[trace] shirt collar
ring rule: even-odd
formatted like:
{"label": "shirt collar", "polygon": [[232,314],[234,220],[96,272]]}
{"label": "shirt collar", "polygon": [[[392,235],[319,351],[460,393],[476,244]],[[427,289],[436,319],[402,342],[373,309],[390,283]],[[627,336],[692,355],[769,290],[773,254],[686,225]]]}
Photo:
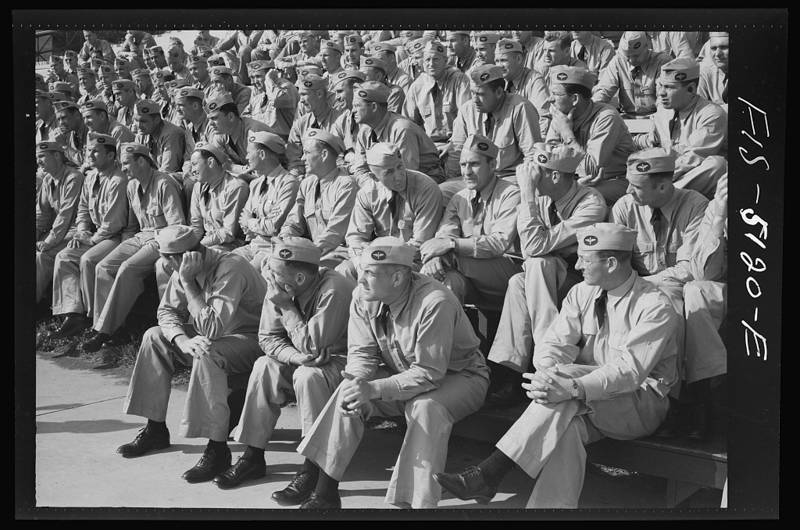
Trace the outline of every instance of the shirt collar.
{"label": "shirt collar", "polygon": [[316,292],[321,281],[320,275],[321,271],[314,275],[311,283],[306,291],[304,291],[301,295],[296,297],[298,304],[301,308],[305,308],[307,304],[314,296]]}
{"label": "shirt collar", "polygon": [[669,221],[670,225],[672,225],[672,220],[677,204],[677,197],[679,193],[679,189],[674,187],[672,196],[660,209],[664,217]]}
{"label": "shirt collar", "polygon": [[578,192],[578,186],[577,181],[573,180],[570,188],[564,196],[555,201],[556,207],[559,212],[573,199]]}
{"label": "shirt collar", "polygon": [[607,291],[609,301],[612,305],[616,306],[621,299],[630,291],[638,275],[637,275],[636,271],[632,270],[630,275],[622,284],[611,290]]}
{"label": "shirt collar", "polygon": [[207,279],[217,251],[206,247],[206,251],[203,260],[203,264],[202,268],[198,274],[196,279],[201,289],[204,288],[204,285]]}
{"label": "shirt collar", "polygon": [[482,200],[487,205],[496,187],[497,183],[499,179],[496,173],[486,186],[479,192]]}

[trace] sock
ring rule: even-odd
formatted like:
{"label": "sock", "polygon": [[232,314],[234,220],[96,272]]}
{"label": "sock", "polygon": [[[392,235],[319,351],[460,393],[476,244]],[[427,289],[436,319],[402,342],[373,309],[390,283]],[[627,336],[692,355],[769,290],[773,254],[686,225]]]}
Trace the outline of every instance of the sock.
{"label": "sock", "polygon": [[314,462],[309,459],[305,459],[305,460],[301,469],[302,472],[305,472],[318,479],[320,473],[320,469]]}
{"label": "sock", "polygon": [[485,480],[490,486],[497,487],[505,475],[512,470],[515,464],[512,460],[499,450],[496,450],[490,457],[486,459],[477,466],[482,472]]}
{"label": "sock", "polygon": [[248,459],[255,462],[264,461],[264,449],[263,449],[248,445],[243,455],[243,459]]}
{"label": "sock", "polygon": [[333,503],[339,498],[338,489],[339,481],[333,479],[320,469],[319,471],[319,475],[315,491],[318,496],[327,501]]}
{"label": "sock", "polygon": [[146,428],[151,431],[158,433],[167,431],[166,422],[157,422],[152,420],[148,420]]}
{"label": "sock", "polygon": [[228,449],[227,444],[227,442],[225,441],[220,442],[212,440],[209,439],[209,441],[207,445],[207,449],[214,449],[220,452],[224,452]]}

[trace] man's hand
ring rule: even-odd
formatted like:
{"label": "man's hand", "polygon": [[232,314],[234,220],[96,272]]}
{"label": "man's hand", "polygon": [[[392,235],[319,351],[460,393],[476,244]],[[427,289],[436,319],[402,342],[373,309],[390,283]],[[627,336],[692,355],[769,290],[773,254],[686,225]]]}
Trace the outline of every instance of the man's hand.
{"label": "man's hand", "polygon": [[452,249],[451,244],[451,239],[448,237],[436,237],[423,243],[420,248],[420,251],[423,263],[426,263],[435,257],[444,255]]}
{"label": "man's hand", "polygon": [[249,227],[249,220],[255,218],[255,215],[251,212],[245,209],[242,209],[239,220],[240,229],[241,228],[245,235],[251,235],[252,233]]}
{"label": "man's hand", "polygon": [[294,308],[294,292],[292,287],[288,285],[280,285],[274,274],[271,270],[264,268],[261,273],[267,281],[267,292],[266,297],[269,301],[282,310]]}
{"label": "man's hand", "polygon": [[267,72],[266,77],[276,83],[279,78],[279,74],[278,70],[274,69],[272,69]]}
{"label": "man's hand", "polygon": [[200,253],[195,251],[189,251],[184,253],[179,270],[179,274],[181,282],[184,286],[194,281],[202,269],[203,262]]}
{"label": "man's hand", "polygon": [[48,250],[53,247],[49,245],[44,241],[37,241],[36,244],[37,251],[42,252],[44,252]]}
{"label": "man's hand", "polygon": [[540,172],[532,162],[525,161],[516,168],[517,182],[520,190],[521,200],[522,204],[527,204],[535,202],[536,198],[536,190],[541,177]]}
{"label": "man's hand", "polygon": [[178,335],[174,340],[174,344],[184,353],[198,359],[203,355],[210,353],[211,340],[204,336],[198,335],[190,339],[185,335]]}
{"label": "man's hand", "polygon": [[94,242],[92,240],[92,233],[88,231],[82,230],[77,232],[74,236],[72,240],[70,240],[67,246],[70,248],[80,248],[81,244],[86,245],[90,247],[94,246]]}
{"label": "man's hand", "polygon": [[341,374],[345,379],[342,383],[342,388],[340,394],[340,400],[337,406],[337,410],[342,414],[346,416],[357,416],[360,414],[367,416],[372,407],[370,401],[379,397],[378,393],[367,380],[361,377],[356,377],[342,370]]}
{"label": "man's hand", "polygon": [[572,399],[571,392],[572,383],[570,379],[565,377],[554,368],[543,368],[534,373],[529,373],[523,374],[523,378],[530,380],[530,383],[523,383],[522,386],[527,392],[527,396],[539,404],[554,404],[563,401]]}
{"label": "man's hand", "polygon": [[435,279],[443,283],[445,277],[446,271],[443,266],[442,262],[441,257],[437,257],[432,259],[423,265],[419,273],[426,275]]}
{"label": "man's hand", "polygon": [[[327,363],[330,359],[332,347],[325,347],[318,350],[316,356],[312,354],[303,355],[302,358],[298,357],[299,362],[298,366],[303,365],[301,366],[314,367],[321,366]],[[294,358],[292,360],[294,363]]]}
{"label": "man's hand", "polygon": [[604,168],[599,168],[596,177],[589,176],[579,177],[577,180],[578,184],[589,187],[594,187],[604,179]]}
{"label": "man's hand", "polygon": [[556,130],[564,143],[566,143],[572,138],[574,138],[573,123],[573,116],[575,109],[570,109],[569,113],[565,114],[552,105],[550,108],[552,117],[550,125]]}
{"label": "man's hand", "polygon": [[727,219],[728,186],[728,173],[726,173],[718,180],[715,195],[715,215],[722,219]]}

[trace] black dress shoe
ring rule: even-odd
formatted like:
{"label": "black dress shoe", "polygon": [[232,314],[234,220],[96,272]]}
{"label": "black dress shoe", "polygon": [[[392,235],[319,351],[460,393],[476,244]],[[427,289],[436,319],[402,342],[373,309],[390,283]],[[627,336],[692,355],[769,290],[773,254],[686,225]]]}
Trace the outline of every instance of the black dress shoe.
{"label": "black dress shoe", "polygon": [[493,404],[512,407],[526,400],[527,396],[525,390],[521,385],[523,379],[509,378],[494,391],[489,394],[488,401]]}
{"label": "black dress shoe", "polygon": [[86,326],[86,319],[81,315],[68,315],[57,329],[49,333],[47,338],[53,340],[69,337],[77,334],[83,331]]}
{"label": "black dress shoe", "polygon": [[186,481],[191,483],[206,482],[211,480],[218,475],[231,467],[231,452],[227,448],[223,451],[207,447],[203,455],[197,464],[192,468],[184,473],[182,476]]}
{"label": "black dress shoe", "polygon": [[263,459],[256,461],[250,458],[245,458],[240,456],[236,463],[224,472],[214,477],[213,483],[222,488],[233,488],[248,480],[263,478],[266,474],[266,465]]}
{"label": "black dress shoe", "polygon": [[295,475],[288,486],[284,490],[277,491],[272,494],[272,499],[280,503],[293,505],[300,504],[307,499],[314,491],[317,481],[315,477],[308,472],[302,471]]}
{"label": "black dress shoe", "polygon": [[460,473],[435,473],[432,476],[441,487],[464,501],[469,500],[475,500],[481,504],[485,504],[492,500],[497,491],[497,486],[493,487],[486,483],[481,470],[474,466],[472,466]]}
{"label": "black dress shoe", "polygon": [[166,448],[170,446],[170,436],[169,431],[165,429],[163,432],[154,432],[154,430],[144,427],[139,433],[133,442],[120,446],[116,451],[126,457],[136,457],[141,456],[151,451]]}
{"label": "black dress shoe", "polygon": [[337,496],[336,502],[334,503],[329,502],[320,497],[313,491],[308,498],[300,505],[299,509],[341,509],[341,499]]}
{"label": "black dress shoe", "polygon": [[98,332],[92,336],[92,337],[85,341],[81,345],[81,349],[86,352],[93,353],[99,351],[107,341],[111,340],[111,336],[102,332]]}

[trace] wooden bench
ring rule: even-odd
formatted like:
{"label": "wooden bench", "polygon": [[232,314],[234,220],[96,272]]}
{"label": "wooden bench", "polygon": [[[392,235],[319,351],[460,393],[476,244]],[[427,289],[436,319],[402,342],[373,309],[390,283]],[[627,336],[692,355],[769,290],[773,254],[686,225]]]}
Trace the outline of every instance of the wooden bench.
{"label": "wooden bench", "polygon": [[[666,479],[665,507],[672,508],[684,501],[701,488],[708,487],[723,490],[727,475],[727,439],[721,433],[708,442],[693,442],[683,439],[664,440],[654,437],[628,441],[607,438],[586,446],[588,462]],[[479,411],[456,423],[451,434],[494,444],[500,439],[527,407],[526,402],[512,408],[504,408],[488,403]]]}

